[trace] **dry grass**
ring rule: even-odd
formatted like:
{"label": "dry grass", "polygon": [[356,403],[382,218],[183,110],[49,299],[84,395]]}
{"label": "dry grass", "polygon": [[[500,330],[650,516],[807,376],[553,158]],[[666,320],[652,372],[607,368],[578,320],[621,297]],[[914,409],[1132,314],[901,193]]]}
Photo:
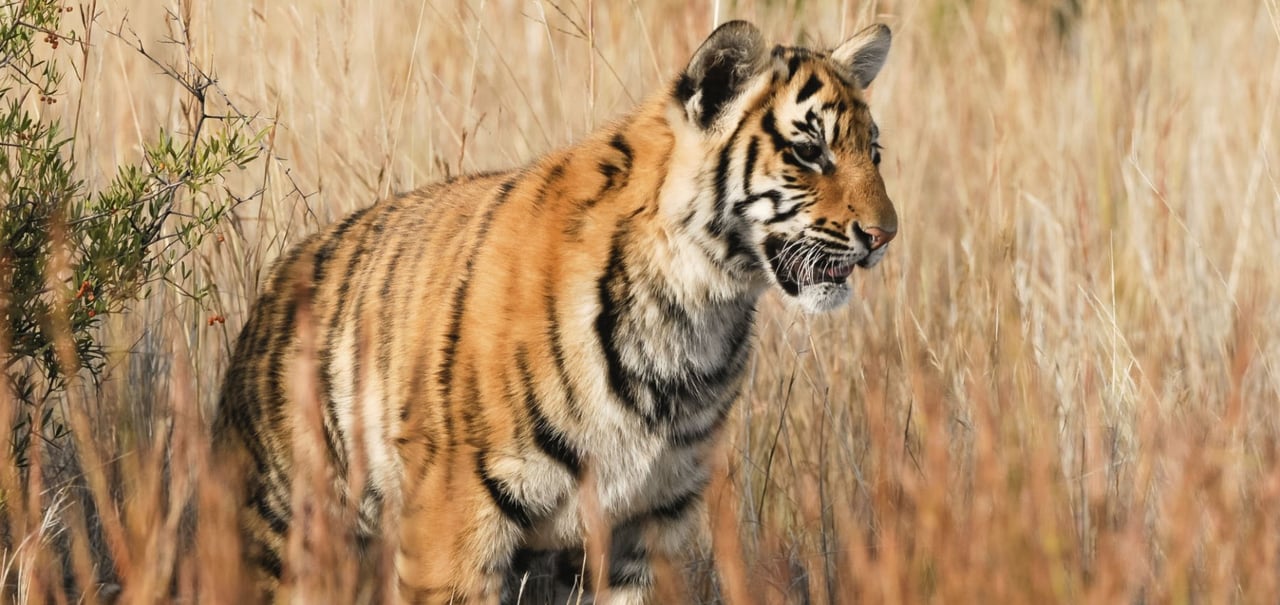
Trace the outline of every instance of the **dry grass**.
{"label": "dry grass", "polygon": [[[893,25],[896,43],[871,99],[887,148],[883,170],[904,228],[881,268],[858,275],[855,302],[832,316],[806,318],[767,298],[750,388],[732,425],[732,480],[716,492],[736,495],[742,530],[728,539],[743,546],[743,586],[724,591],[766,601],[954,603],[1274,602],[1280,588],[1280,156],[1280,8],[1275,1],[1081,0],[1010,0],[836,3],[792,0],[754,2],[439,0],[377,2],[188,0],[172,7],[191,21],[190,58],[215,72],[239,109],[275,119],[268,160],[238,178],[266,193],[226,226],[224,242],[200,250],[198,277],[218,289],[214,309],[227,323],[208,327],[204,310],[162,290],[109,328],[121,350],[104,393],[74,392],[63,413],[82,416],[106,468],[85,467],[91,493],[112,492],[102,507],[79,491],[43,491],[49,480],[0,467],[11,518],[11,549],[0,560],[26,603],[62,600],[56,550],[66,536],[102,535],[125,576],[125,602],[164,601],[166,585],[203,602],[228,602],[241,582],[226,535],[230,498],[213,487],[200,420],[208,418],[233,338],[273,257],[319,225],[383,196],[456,172],[515,165],[576,138],[661,87],[718,19],[752,18],[775,40],[833,42],[874,18]],[[118,161],[133,159],[156,124],[183,125],[180,92],[124,42],[98,32],[79,81],[53,110],[79,117],[76,149],[90,187],[102,184]],[[150,50],[177,58],[179,49],[156,44],[173,29],[154,0],[116,0],[97,5],[99,29],[117,29],[125,17]],[[181,501],[199,500],[198,549],[176,552]],[[88,543],[72,539],[70,565],[82,579],[96,574]],[[709,599],[705,562],[694,561],[688,592]],[[86,530],[81,512],[92,508],[102,530]]]}

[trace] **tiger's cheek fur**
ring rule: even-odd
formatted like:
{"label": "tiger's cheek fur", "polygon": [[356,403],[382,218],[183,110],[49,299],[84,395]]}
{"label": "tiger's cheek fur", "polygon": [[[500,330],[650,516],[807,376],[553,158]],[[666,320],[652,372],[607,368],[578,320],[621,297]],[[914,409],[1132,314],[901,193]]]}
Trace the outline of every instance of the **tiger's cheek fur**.
{"label": "tiger's cheek fur", "polygon": [[[852,247],[852,224],[892,211],[877,170],[854,174],[861,146],[839,146],[840,181],[798,177],[789,155],[796,113],[769,105],[785,98],[812,97],[850,134],[868,120],[834,83],[869,82],[865,53],[887,48],[887,32],[871,29],[830,56],[797,48],[769,54],[758,29],[735,21],[714,31],[673,85],[615,125],[518,170],[465,176],[377,203],[310,237],[279,262],[242,332],[224,386],[214,433],[220,455],[237,460],[245,475],[241,530],[266,597],[289,575],[284,549],[291,528],[297,413],[312,402],[298,401],[288,384],[302,358],[299,309],[310,309],[306,328],[316,345],[314,381],[324,440],[306,461],[330,464],[343,501],[356,504],[359,544],[393,544],[394,595],[405,602],[492,602],[507,593],[502,585],[520,550],[582,548],[582,487],[588,474],[615,545],[609,580],[626,600],[643,602],[653,581],[647,554],[676,555],[696,536],[713,447],[742,389],[750,357],[757,300],[770,283],[815,269],[791,257],[781,266],[762,252],[771,236],[800,237],[818,232]],[[823,69],[829,88],[813,87],[808,78]],[[883,248],[863,258],[874,263]]]}

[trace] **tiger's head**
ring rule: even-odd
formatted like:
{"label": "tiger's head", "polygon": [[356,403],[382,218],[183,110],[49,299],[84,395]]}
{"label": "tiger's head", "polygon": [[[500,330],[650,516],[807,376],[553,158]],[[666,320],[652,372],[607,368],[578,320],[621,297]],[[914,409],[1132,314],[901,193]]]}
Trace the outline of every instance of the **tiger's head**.
{"label": "tiger's head", "polygon": [[880,262],[898,229],[898,219],[880,174],[881,149],[877,129],[863,94],[883,66],[890,46],[890,30],[882,24],[868,27],[829,52],[782,46],[768,47],[758,29],[744,21],[733,21],[716,29],[696,52],[676,84],[674,94],[687,129],[702,147],[712,206],[707,232],[724,243],[727,256],[738,270],[772,282],[809,312],[824,312],[841,306],[850,298],[849,278],[855,267],[868,268]]}

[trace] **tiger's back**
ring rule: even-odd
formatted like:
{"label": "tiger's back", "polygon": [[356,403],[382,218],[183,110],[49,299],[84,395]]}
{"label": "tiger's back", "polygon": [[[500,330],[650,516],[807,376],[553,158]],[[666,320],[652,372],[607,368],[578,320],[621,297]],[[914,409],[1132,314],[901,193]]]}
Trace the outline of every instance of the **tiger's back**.
{"label": "tiger's back", "polygon": [[[224,455],[243,459],[246,482],[242,523],[249,553],[269,594],[284,574],[299,406],[289,382],[304,329],[317,350],[315,383],[324,443],[342,496],[358,503],[360,534],[378,538],[385,507],[394,511],[396,591],[406,601],[444,602],[496,599],[516,549],[580,546],[582,520],[575,495],[586,473],[594,478],[603,515],[615,533],[610,575],[617,602],[643,602],[653,579],[646,560],[651,550],[675,553],[689,540],[708,475],[707,449],[730,411],[749,358],[756,300],[771,283],[812,310],[832,309],[848,297],[848,273],[878,261],[897,225],[880,180],[874,128],[860,94],[883,62],[888,29],[870,28],[827,56],[802,49],[766,48],[754,27],[737,21],[714,32],[673,87],[608,129],[520,170],[465,177],[377,203],[306,240],[277,265],[242,332],[226,380],[215,437]],[[305,329],[297,321],[303,305],[309,310]]]}

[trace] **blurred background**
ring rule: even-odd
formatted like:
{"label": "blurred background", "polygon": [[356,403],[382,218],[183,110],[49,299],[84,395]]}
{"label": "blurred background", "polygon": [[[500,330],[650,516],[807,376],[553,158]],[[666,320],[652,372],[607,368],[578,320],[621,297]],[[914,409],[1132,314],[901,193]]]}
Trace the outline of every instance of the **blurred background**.
{"label": "blurred background", "polygon": [[[176,233],[183,255],[124,303],[100,313],[85,327],[102,346],[102,371],[39,404],[40,460],[52,465],[67,438],[91,444],[99,453],[69,472],[83,488],[59,490],[55,471],[31,486],[30,464],[15,465],[4,502],[26,501],[24,522],[10,513],[3,561],[14,598],[57,592],[53,565],[80,523],[60,519],[110,499],[106,529],[91,514],[86,545],[133,561],[129,579],[86,553],[63,567],[125,587],[128,602],[166,599],[129,586],[200,586],[204,554],[163,552],[178,501],[146,471],[163,468],[183,411],[207,421],[236,335],[273,260],[293,243],[353,209],[453,174],[515,166],[581,137],[665,88],[703,38],[723,20],[749,18],[777,43],[830,47],[872,21],[892,26],[894,47],[869,96],[885,148],[882,173],[900,215],[901,233],[879,268],[857,274],[850,307],[825,317],[806,317],[771,295],[764,300],[750,387],[733,418],[733,481],[747,568],[763,603],[1273,602],[1280,589],[1280,156],[1280,7],[1275,0],[598,1],[584,0],[102,0],[68,4],[58,26],[68,42],[40,48],[66,72],[52,103],[6,93],[42,120],[59,120],[85,193],[109,189],[124,164],[164,173],[156,148],[163,132],[178,142],[245,133],[246,156],[172,201],[175,211],[156,233]],[[709,551],[684,562],[691,601],[718,602]],[[56,425],[73,434],[78,413],[94,438],[49,435]],[[189,233],[173,225],[184,216],[205,217]]]}

